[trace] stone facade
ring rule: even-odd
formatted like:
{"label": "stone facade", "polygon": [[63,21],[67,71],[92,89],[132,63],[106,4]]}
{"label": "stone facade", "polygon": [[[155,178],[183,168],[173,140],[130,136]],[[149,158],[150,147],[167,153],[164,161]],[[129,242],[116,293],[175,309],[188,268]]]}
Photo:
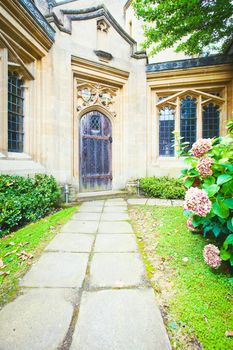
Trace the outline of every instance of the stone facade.
{"label": "stone facade", "polygon": [[[202,137],[202,106],[207,105],[208,101],[220,105],[220,133],[225,134],[225,120],[232,116],[232,96],[233,60],[231,55],[226,55],[208,59],[192,59],[174,54],[172,50],[148,61],[146,53],[139,51],[137,41],[141,41],[143,36],[140,22],[135,18],[129,1],[95,0],[75,1],[8,0],[0,2],[0,130],[0,169],[1,173],[29,174],[37,172],[46,172],[55,176],[60,183],[67,183],[79,190],[80,178],[80,119],[90,111],[99,111],[112,122],[112,190],[125,188],[127,182],[148,175],[159,176],[163,175],[176,176],[183,165],[175,156],[161,156],[159,149],[159,99],[171,97],[166,106],[162,101],[164,109],[173,106],[175,115],[175,130],[179,130],[179,104],[181,99],[187,96],[194,96],[197,101],[197,137]],[[16,72],[24,81],[24,144],[23,153],[8,151],[8,88],[7,84],[9,71]]]}

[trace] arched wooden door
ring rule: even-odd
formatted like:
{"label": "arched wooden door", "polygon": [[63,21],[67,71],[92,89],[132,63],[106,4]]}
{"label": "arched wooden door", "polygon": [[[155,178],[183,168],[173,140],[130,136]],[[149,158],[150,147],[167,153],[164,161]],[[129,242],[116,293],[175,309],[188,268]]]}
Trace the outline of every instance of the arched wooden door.
{"label": "arched wooden door", "polygon": [[80,192],[110,190],[112,187],[112,130],[111,121],[103,114],[97,111],[92,111],[83,116],[80,121]]}

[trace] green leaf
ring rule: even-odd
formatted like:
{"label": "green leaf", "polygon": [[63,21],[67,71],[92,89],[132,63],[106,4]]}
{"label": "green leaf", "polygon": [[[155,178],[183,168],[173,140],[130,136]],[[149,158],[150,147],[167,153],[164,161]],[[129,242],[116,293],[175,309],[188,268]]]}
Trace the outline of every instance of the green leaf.
{"label": "green leaf", "polygon": [[194,160],[194,158],[192,157],[187,157],[184,159],[184,163],[188,164]]}
{"label": "green leaf", "polygon": [[184,183],[185,187],[190,188],[194,182],[195,179],[193,178],[188,178]]}
{"label": "green leaf", "polygon": [[222,185],[222,184],[227,182],[233,179],[232,175],[228,174],[223,174],[219,176],[217,180],[217,185]]}
{"label": "green leaf", "polygon": [[230,261],[230,265],[233,266],[233,254],[231,254]]}
{"label": "green leaf", "polygon": [[215,203],[214,203],[212,208],[213,208],[214,213],[220,217],[225,219],[226,218],[229,216],[229,209],[226,204],[223,203],[225,202],[219,202],[217,199]]}
{"label": "green leaf", "polygon": [[183,215],[186,217],[190,217],[192,214],[192,212],[187,210],[184,210]]}
{"label": "green leaf", "polygon": [[229,198],[231,199],[225,199],[224,202],[228,207],[228,208],[233,209],[233,198]]}
{"label": "green leaf", "polygon": [[181,172],[182,175],[186,175],[188,171],[188,169],[182,169]]}
{"label": "green leaf", "polygon": [[213,197],[219,190],[220,188],[219,186],[215,184],[211,185],[204,184],[203,187],[203,188],[207,193],[209,197]]}
{"label": "green leaf", "polygon": [[193,226],[195,227],[199,226],[203,221],[203,218],[202,218],[198,216],[194,216],[192,222]]}
{"label": "green leaf", "polygon": [[205,177],[204,184],[209,185],[209,186],[214,184],[215,182],[215,178],[212,176],[210,176],[206,178]]}
{"label": "green leaf", "polygon": [[229,164],[219,164],[222,166],[228,169],[233,172],[233,165]]}
{"label": "green leaf", "polygon": [[214,232],[215,237],[218,237],[221,231],[221,228],[217,225],[215,225],[213,229],[213,234]]}
{"label": "green leaf", "polygon": [[232,234],[228,235],[228,236],[224,242],[223,245],[224,248],[227,249],[229,245],[233,245],[233,234]]}
{"label": "green leaf", "polygon": [[220,252],[220,256],[222,260],[226,261],[230,259],[231,255],[230,252],[229,252],[222,248]]}
{"label": "green leaf", "polygon": [[227,222],[227,227],[229,231],[233,232],[233,219],[229,219]]}

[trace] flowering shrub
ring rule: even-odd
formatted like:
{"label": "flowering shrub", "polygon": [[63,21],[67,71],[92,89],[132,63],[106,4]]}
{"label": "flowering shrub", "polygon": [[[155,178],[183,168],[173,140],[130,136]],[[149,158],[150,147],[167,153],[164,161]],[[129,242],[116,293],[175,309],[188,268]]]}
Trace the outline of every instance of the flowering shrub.
{"label": "flowering shrub", "polygon": [[202,156],[208,151],[212,148],[212,143],[211,139],[198,139],[197,142],[194,143],[191,150],[193,155],[198,158]]}
{"label": "flowering shrub", "polygon": [[187,227],[190,231],[197,232],[198,230],[192,223],[193,218],[191,217],[189,217],[187,221]]}
{"label": "flowering shrub", "polygon": [[212,204],[208,197],[207,193],[203,190],[199,189],[195,187],[191,187],[187,192],[185,196],[185,202],[184,209],[202,217],[206,217],[209,212],[210,212]]}
{"label": "flowering shrub", "polygon": [[222,261],[227,261],[233,267],[233,139],[230,137],[215,139],[199,139],[193,145],[188,157],[184,160],[188,166],[187,169],[182,170],[182,178],[187,191],[185,197],[184,214],[188,217],[187,226],[191,231],[198,231],[202,233],[204,237],[212,238],[216,241],[216,245],[210,244],[205,247],[203,253],[205,262],[210,266],[215,269],[220,266]]}
{"label": "flowering shrub", "polygon": [[220,252],[218,248],[214,245],[213,244],[210,244],[206,245],[203,251],[203,254],[205,262],[211,267],[217,269],[221,264]]}
{"label": "flowering shrub", "polygon": [[198,162],[197,168],[200,175],[201,176],[204,178],[213,174],[211,167],[213,163],[213,159],[209,157],[202,157]]}

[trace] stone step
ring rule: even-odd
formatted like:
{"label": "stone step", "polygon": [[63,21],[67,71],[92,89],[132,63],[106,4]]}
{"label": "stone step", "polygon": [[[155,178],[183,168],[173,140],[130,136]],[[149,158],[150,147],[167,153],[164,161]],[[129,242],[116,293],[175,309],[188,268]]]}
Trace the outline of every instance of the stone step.
{"label": "stone step", "polygon": [[83,202],[88,201],[101,199],[120,198],[127,198],[128,192],[123,190],[121,191],[104,191],[92,192],[78,193],[77,197],[78,201],[79,202]]}

